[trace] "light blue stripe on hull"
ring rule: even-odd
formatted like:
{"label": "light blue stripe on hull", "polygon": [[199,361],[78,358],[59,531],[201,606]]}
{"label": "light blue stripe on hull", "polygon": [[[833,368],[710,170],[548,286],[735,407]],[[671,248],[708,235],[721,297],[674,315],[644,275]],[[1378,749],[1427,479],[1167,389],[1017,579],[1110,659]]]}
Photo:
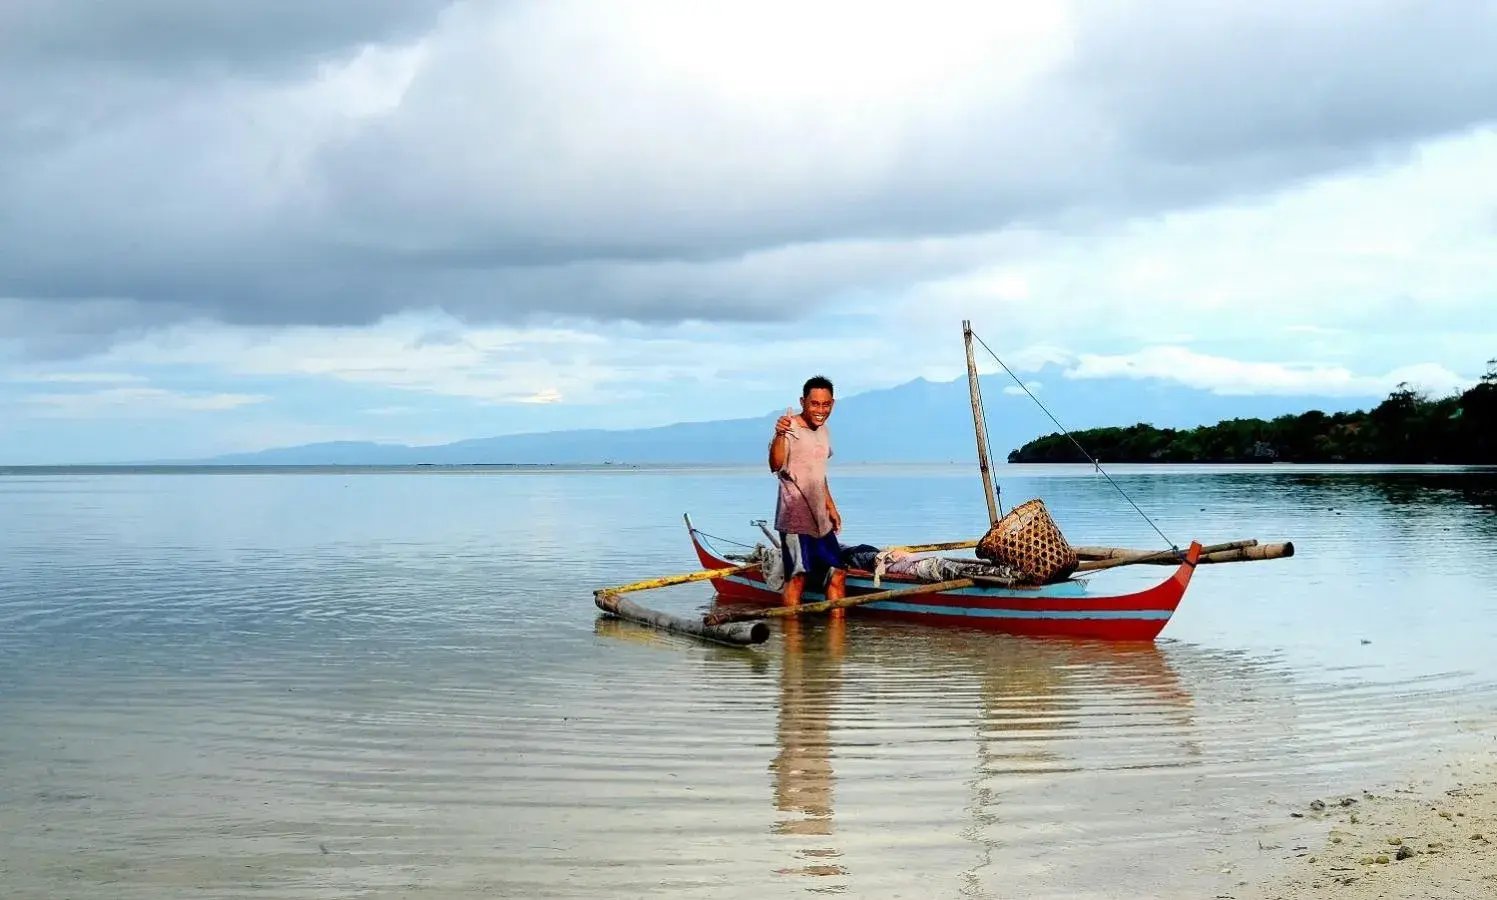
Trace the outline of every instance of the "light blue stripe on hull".
{"label": "light blue stripe on hull", "polygon": [[[859,607],[870,610],[961,617],[1005,619],[1130,620],[1167,620],[1173,615],[1173,610],[1027,610],[949,606],[888,600],[870,602]],[[727,580],[765,590],[761,582],[730,575]],[[803,595],[803,602],[816,602],[825,598],[821,592],[807,591]]]}
{"label": "light blue stripe on hull", "polygon": [[[1078,582],[1064,582],[1033,590],[1006,590],[1002,588],[990,588],[976,587],[941,591],[940,596],[969,596],[989,598],[1010,597],[1024,599],[1086,599],[1086,584]],[[847,588],[867,592],[909,587],[914,585],[903,582],[885,582],[875,589],[870,579],[849,578],[846,582]],[[763,590],[769,590],[762,582],[737,576],[726,576],[723,580]],[[806,591],[803,597],[822,596],[818,592]],[[869,606],[878,606],[877,602]]]}
{"label": "light blue stripe on hull", "polygon": [[[1029,599],[1038,598],[1085,598],[1087,594],[1087,586],[1084,582],[1067,581],[1027,590],[1010,590],[999,587],[984,587],[978,586],[945,590],[939,592],[943,596],[1012,597]],[[846,583],[848,587],[867,591],[884,590],[915,586],[908,582],[884,582],[876,588],[871,579],[849,578]]]}
{"label": "light blue stripe on hull", "polygon": [[1061,619],[1142,620],[1168,620],[1172,614],[1171,610],[1027,610],[959,607],[918,604],[896,601],[876,601],[861,606],[866,609],[932,615],[1009,619]]}

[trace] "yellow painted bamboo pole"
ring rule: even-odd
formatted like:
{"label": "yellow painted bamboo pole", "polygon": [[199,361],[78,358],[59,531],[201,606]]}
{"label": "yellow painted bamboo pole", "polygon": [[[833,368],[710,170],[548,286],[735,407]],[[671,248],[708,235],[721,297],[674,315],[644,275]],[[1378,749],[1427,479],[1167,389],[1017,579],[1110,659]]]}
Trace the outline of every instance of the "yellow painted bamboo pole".
{"label": "yellow painted bamboo pole", "polygon": [[920,545],[902,546],[883,548],[885,552],[892,550],[899,550],[914,553],[931,552],[974,548],[978,542],[974,540],[937,543]]}
{"label": "yellow painted bamboo pole", "polygon": [[594,590],[595,596],[605,594],[614,595],[671,586],[738,574],[758,567],[760,563],[754,562],[726,568],[704,570],[645,580],[617,587]]}

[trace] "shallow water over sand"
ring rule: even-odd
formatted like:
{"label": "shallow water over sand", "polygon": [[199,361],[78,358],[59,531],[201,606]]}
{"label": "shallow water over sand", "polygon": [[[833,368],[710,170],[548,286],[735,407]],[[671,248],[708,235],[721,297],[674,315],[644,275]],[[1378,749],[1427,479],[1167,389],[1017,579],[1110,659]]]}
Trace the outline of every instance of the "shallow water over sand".
{"label": "shallow water over sand", "polygon": [[[1492,725],[1497,705],[1497,475],[1458,472],[1116,469],[1113,477],[1173,541],[1294,540],[1293,559],[1205,568],[1157,644],[1127,646],[1023,639],[848,619],[777,625],[769,644],[748,650],[721,649],[598,616],[591,589],[694,567],[680,513],[715,535],[753,541],[750,519],[768,516],[773,487],[755,470],[457,471],[172,474],[0,473],[0,847],[0,881],[7,897],[444,897],[790,896],[823,891],[865,897],[1148,897],[1168,885],[1208,897],[1250,869],[1263,826],[1278,826],[1308,799],[1397,774],[1408,762]],[[884,543],[976,537],[984,517],[979,485],[966,468],[845,468],[834,484],[851,540]],[[1042,495],[1073,541],[1153,547],[1163,542],[1104,479],[1077,469],[1001,470],[1007,503]],[[710,588],[692,584],[649,595],[650,604],[685,612],[710,603]],[[1153,581],[1167,569],[1116,572],[1121,583]]]}

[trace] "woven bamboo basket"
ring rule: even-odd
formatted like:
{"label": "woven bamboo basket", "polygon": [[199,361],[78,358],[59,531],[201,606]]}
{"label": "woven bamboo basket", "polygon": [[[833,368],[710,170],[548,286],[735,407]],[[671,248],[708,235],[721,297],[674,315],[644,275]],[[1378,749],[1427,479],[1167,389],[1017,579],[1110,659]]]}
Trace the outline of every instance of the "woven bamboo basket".
{"label": "woven bamboo basket", "polygon": [[1036,498],[1016,506],[991,527],[975,548],[976,556],[1013,568],[1025,578],[1041,584],[1064,580],[1074,572],[1079,561],[1076,553],[1053,520],[1041,500]]}

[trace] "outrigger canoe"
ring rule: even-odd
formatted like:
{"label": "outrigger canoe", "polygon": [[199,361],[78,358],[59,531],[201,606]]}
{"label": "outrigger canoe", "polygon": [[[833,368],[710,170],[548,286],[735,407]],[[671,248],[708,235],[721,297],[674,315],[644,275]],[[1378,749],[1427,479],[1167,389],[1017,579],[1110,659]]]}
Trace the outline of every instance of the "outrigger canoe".
{"label": "outrigger canoe", "polygon": [[[924,546],[920,549],[974,547],[984,560],[1023,564],[1015,578],[966,577],[931,583],[906,574],[846,570],[846,596],[833,601],[807,584],[799,604],[787,607],[761,571],[766,557],[724,553],[685,516],[689,536],[702,570],[593,591],[595,603],[602,611],[651,626],[737,646],[764,642],[770,633],[764,619],[815,614],[843,608],[862,616],[891,618],[932,625],[977,628],[1024,636],[1048,636],[1125,641],[1153,641],[1168,624],[1184,597],[1198,565],[1293,556],[1293,543],[1258,546],[1256,539],[1208,546],[1193,541],[1181,552],[1131,499],[1127,501],[1171,545],[1167,551],[1139,551],[1112,547],[1072,548],[1048,516],[1040,499],[1030,500],[1000,518],[970,323],[962,321],[977,454],[989,516],[989,533],[980,541]],[[717,593],[715,608],[698,619],[649,609],[622,597],[629,592],[710,580]],[[1174,566],[1172,574],[1147,587],[1125,594],[1094,588],[1093,577],[1100,569],[1137,564]],[[1065,429],[1061,428],[1096,471],[1105,475],[1100,464]],[[1025,384],[983,343],[984,347],[1027,394]],[[758,544],[756,554],[779,552],[777,547]],[[1108,475],[1107,480],[1128,500],[1126,493]],[[985,541],[997,537],[999,541],[984,548]]]}
{"label": "outrigger canoe", "polygon": [[[1192,541],[1177,569],[1162,581],[1137,592],[1111,595],[1093,591],[1089,577],[1075,577],[1054,583],[1029,587],[974,586],[874,601],[849,608],[849,615],[882,617],[935,625],[957,625],[1028,636],[1061,636],[1118,641],[1153,641],[1168,623],[1186,593],[1203,547]],[[719,604],[771,607],[781,602],[780,594],[767,585],[759,569],[749,570],[711,579]],[[849,569],[845,581],[848,597],[923,584],[919,579],[885,573],[876,587],[873,572]],[[697,529],[687,517],[686,525],[692,545],[704,570],[718,570],[742,566],[742,560],[715,547],[710,537]],[[826,599],[807,585],[802,601],[808,603]]]}

